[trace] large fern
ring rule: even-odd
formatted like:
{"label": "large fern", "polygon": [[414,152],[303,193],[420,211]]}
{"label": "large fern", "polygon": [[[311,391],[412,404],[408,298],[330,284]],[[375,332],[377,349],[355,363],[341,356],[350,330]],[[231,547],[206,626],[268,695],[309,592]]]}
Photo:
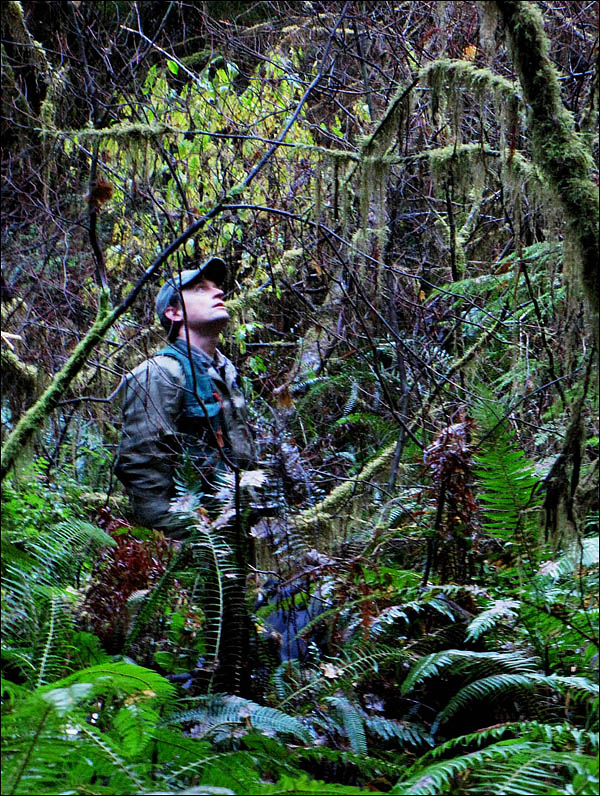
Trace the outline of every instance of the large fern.
{"label": "large fern", "polygon": [[225,591],[238,576],[233,559],[232,549],[213,525],[200,520],[190,527],[190,538],[184,542],[155,586],[144,598],[141,606],[135,617],[124,645],[124,652],[127,653],[148,624],[167,604],[170,588],[178,572],[192,565],[204,574],[204,593],[205,613],[211,617],[209,625],[205,630],[206,654],[209,666],[214,664],[219,650],[223,628],[223,618]]}
{"label": "large fern", "polygon": [[343,734],[347,736],[350,748],[355,754],[367,754],[367,743],[365,731],[365,719],[364,712],[345,697],[336,696],[326,698],[326,702],[329,703],[343,730]]}
{"label": "large fern", "polygon": [[[325,696],[330,692],[341,688],[346,684],[351,684],[377,670],[382,663],[405,660],[407,656],[404,650],[391,648],[383,646],[375,651],[360,649],[350,649],[343,655],[336,658],[331,658],[322,663],[319,671],[314,671],[307,676],[301,677],[305,682],[300,682],[297,688],[290,688],[280,703],[281,707],[289,702],[297,702],[301,699],[305,699],[308,694]],[[281,667],[285,671],[285,664]]]}
{"label": "large fern", "polygon": [[585,677],[573,676],[545,675],[538,670],[538,661],[515,653],[477,652],[458,650],[447,650],[424,657],[414,666],[403,683],[402,692],[406,694],[432,676],[446,675],[476,676],[455,694],[440,713],[436,723],[445,721],[459,711],[468,709],[474,700],[492,701],[510,692],[554,690],[560,693],[569,692],[570,700],[575,701],[597,697],[598,687]]}
{"label": "large fern", "polygon": [[[72,519],[40,531],[36,538],[30,535],[20,538],[13,530],[4,541],[5,562],[3,568],[2,614],[3,618],[3,659],[24,678],[36,687],[64,674],[71,654],[69,642],[73,632],[73,603],[76,593],[74,589],[83,563],[95,548],[114,544],[113,540],[95,525],[79,520]],[[19,550],[21,555],[13,555],[15,550]]]}
{"label": "large fern", "polygon": [[106,778],[107,787],[95,792],[115,794],[137,792],[147,785],[146,766],[136,762],[152,739],[152,728],[157,718],[156,707],[166,706],[173,695],[174,688],[157,673],[129,664],[118,663],[103,665],[80,671],[50,685],[39,688],[8,705],[3,711],[2,728],[5,752],[3,759],[4,794],[50,794],[93,781],[95,777]]}
{"label": "large fern", "polygon": [[491,439],[486,441],[486,447],[475,456],[476,465],[475,474],[479,484],[479,501],[484,514],[482,525],[486,532],[506,543],[517,544],[525,552],[531,544],[537,541],[537,531],[539,524],[539,514],[542,500],[538,492],[539,480],[532,465],[515,445],[502,424],[496,430]]}

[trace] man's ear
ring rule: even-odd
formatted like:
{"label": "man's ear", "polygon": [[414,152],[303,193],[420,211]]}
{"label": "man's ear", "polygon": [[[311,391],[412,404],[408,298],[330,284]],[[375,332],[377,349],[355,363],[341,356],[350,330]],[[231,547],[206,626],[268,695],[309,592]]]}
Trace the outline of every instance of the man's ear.
{"label": "man's ear", "polygon": [[163,315],[173,323],[183,321],[183,311],[181,307],[177,308],[170,306],[168,306]]}

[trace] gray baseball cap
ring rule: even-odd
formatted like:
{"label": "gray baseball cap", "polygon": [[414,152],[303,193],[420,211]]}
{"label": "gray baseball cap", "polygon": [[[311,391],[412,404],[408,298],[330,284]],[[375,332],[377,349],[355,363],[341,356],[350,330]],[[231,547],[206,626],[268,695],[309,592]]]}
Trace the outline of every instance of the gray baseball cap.
{"label": "gray baseball cap", "polygon": [[224,283],[227,269],[225,261],[221,257],[213,256],[198,267],[184,270],[168,279],[158,292],[155,303],[156,313],[162,325],[168,333],[172,332],[173,322],[165,317],[165,312],[182,289],[189,287],[201,278],[213,280],[219,287]]}

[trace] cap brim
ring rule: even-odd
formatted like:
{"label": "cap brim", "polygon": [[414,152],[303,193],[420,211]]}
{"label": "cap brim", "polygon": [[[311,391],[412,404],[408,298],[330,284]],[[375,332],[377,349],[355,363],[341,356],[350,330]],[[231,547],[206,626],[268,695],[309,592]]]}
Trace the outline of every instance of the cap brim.
{"label": "cap brim", "polygon": [[220,286],[225,282],[227,267],[225,261],[219,257],[211,257],[206,261],[186,280],[181,282],[181,289],[188,287],[200,279],[209,279]]}

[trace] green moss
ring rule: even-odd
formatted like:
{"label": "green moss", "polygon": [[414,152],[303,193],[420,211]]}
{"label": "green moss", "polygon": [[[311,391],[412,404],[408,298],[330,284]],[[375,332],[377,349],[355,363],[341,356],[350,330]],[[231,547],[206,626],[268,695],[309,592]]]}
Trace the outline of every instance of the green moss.
{"label": "green moss", "polygon": [[1,352],[1,359],[3,371],[6,367],[17,376],[19,380],[31,388],[36,383],[39,376],[37,368],[33,365],[22,362],[14,352],[8,349],[3,348]]}
{"label": "green moss", "polygon": [[320,223],[322,210],[323,178],[323,172],[321,160],[318,160],[315,165],[314,170],[314,196],[313,219],[317,225]]}
{"label": "green moss", "polygon": [[384,114],[371,135],[364,138],[361,143],[363,157],[382,155],[394,144],[397,137],[398,130],[401,126],[404,113],[408,111],[409,95],[405,86],[401,84],[390,102]]}
{"label": "green moss", "polygon": [[211,50],[201,50],[188,56],[181,57],[181,61],[187,68],[201,70],[207,65],[212,55]]}
{"label": "green moss", "polygon": [[456,187],[461,188],[470,187],[479,172],[483,171],[482,161],[485,154],[479,142],[465,144],[451,145],[430,150],[426,154],[429,160],[432,176],[438,180],[447,178],[449,168],[453,168]]}

